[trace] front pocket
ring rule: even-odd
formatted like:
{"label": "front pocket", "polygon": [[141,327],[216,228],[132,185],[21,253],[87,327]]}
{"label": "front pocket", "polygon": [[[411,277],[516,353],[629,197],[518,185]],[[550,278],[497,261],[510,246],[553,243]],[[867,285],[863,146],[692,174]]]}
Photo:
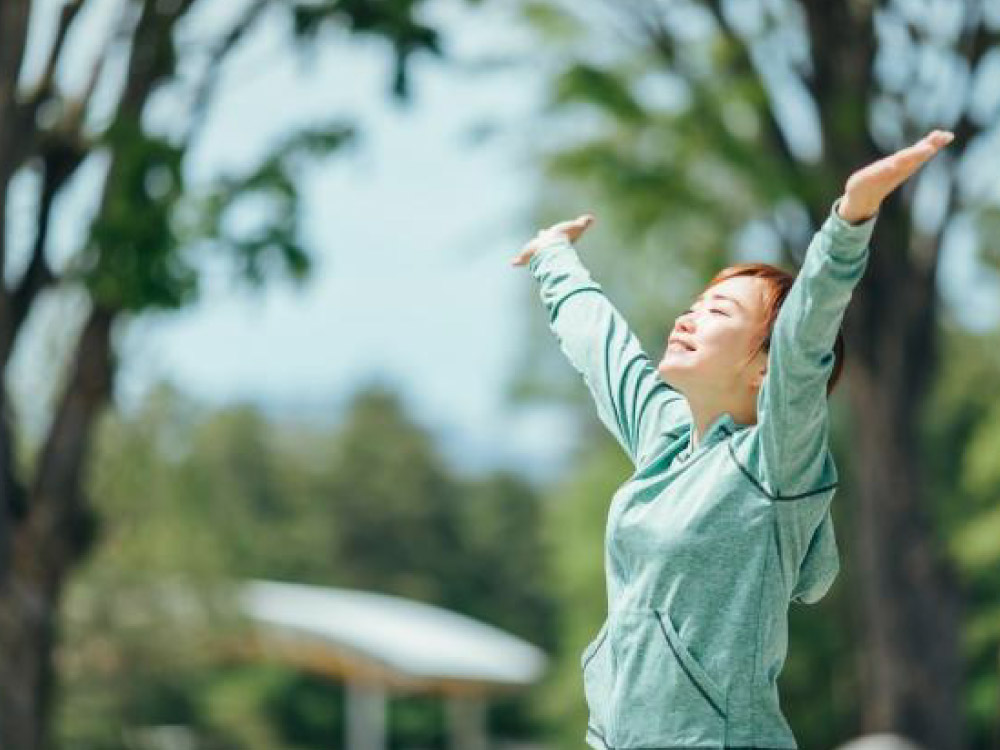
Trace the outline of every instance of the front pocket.
{"label": "front pocket", "polygon": [[717,684],[691,653],[676,631],[667,613],[660,610],[654,610],[661,630],[669,645],[687,673],[692,682],[700,691],[722,717],[726,717],[726,700],[723,692]]}
{"label": "front pocket", "polygon": [[721,747],[726,743],[726,695],[698,663],[678,635],[666,613],[651,609],[629,611],[621,615],[621,644],[617,651],[616,678],[614,684],[614,742],[616,746],[652,748],[679,747]]}

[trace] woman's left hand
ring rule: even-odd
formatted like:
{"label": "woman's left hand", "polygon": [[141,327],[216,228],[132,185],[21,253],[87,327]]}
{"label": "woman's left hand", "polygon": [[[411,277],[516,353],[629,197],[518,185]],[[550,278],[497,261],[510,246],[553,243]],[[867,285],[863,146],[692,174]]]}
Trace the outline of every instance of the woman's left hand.
{"label": "woman's left hand", "polygon": [[843,198],[838,207],[838,214],[849,223],[857,223],[865,220],[877,213],[882,201],[897,187],[914,173],[941,149],[953,140],[954,136],[950,131],[935,130],[913,145],[875,162],[853,173],[847,181]]}
{"label": "woman's left hand", "polygon": [[546,229],[539,231],[533,239],[522,248],[519,252],[510,262],[515,266],[522,266],[528,264],[531,258],[539,248],[547,244],[564,239],[574,242],[592,225],[595,219],[593,214],[584,214],[573,220],[560,222]]}

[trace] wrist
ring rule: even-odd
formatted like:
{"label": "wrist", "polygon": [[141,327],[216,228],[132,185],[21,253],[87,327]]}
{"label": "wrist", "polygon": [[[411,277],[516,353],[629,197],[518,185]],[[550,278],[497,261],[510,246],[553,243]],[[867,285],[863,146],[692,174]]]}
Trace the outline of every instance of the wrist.
{"label": "wrist", "polygon": [[860,224],[871,218],[878,212],[879,204],[863,203],[855,199],[852,203],[851,196],[848,192],[838,202],[836,211],[838,216],[850,224]]}

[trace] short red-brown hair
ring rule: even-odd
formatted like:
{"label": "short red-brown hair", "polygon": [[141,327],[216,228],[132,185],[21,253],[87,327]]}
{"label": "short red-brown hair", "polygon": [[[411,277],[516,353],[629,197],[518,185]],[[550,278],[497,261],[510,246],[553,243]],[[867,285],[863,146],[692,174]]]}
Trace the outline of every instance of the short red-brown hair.
{"label": "short red-brown hair", "polygon": [[[781,307],[795,280],[795,276],[778,267],[765,263],[744,263],[728,266],[715,275],[708,284],[708,288],[728,279],[743,276],[761,279],[766,282],[766,290],[764,294],[764,318],[761,334],[761,341],[757,349],[750,353],[749,359],[759,352],[769,352],[771,333]],[[827,398],[832,394],[841,376],[845,351],[842,327],[837,334],[833,349],[835,357],[833,370],[827,382]]]}

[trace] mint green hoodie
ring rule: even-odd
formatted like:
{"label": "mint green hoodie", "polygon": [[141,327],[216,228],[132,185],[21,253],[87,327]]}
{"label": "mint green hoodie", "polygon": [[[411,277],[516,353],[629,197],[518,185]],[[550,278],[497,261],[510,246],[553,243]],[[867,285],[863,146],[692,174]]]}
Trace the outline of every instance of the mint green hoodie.
{"label": "mint green hoodie", "polygon": [[589,719],[585,741],[598,750],[673,748],[797,748],[795,737],[780,708],[777,681],[786,657],[789,602],[813,603],[822,598],[837,576],[840,561],[829,509],[839,478],[828,443],[827,383],[834,364],[833,344],[852,292],[865,270],[875,217],[855,226],[841,219],[833,209],[809,246],[800,271],[779,312],[772,331],[767,373],[757,398],[757,424],[743,425],[724,412],[691,449],[692,415],[683,395],[663,381],[621,316],[586,270],[573,246],[566,239],[540,247],[529,264],[561,348],[590,389],[599,416],[633,461],[635,471],[614,494],[609,508],[604,547],[608,617],[580,658]]}

